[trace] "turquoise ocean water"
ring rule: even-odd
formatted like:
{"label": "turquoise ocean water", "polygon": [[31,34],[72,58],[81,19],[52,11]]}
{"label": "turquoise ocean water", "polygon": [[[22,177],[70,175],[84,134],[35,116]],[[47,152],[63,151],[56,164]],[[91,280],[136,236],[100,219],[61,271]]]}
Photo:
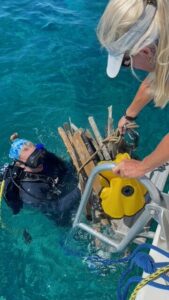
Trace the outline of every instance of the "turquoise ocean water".
{"label": "turquoise ocean water", "polygon": [[[0,83],[1,107],[0,111],[1,127],[1,165],[8,160],[9,136],[15,131],[19,132],[21,137],[30,139],[34,142],[43,142],[49,150],[57,153],[64,158],[68,159],[64,146],[57,132],[57,127],[63,124],[70,117],[75,124],[82,127],[88,127],[88,116],[93,115],[102,133],[104,133],[107,116],[107,107],[112,104],[115,125],[134,96],[139,84],[129,70],[122,70],[116,80],[110,80],[105,74],[106,60],[106,54],[100,47],[95,34],[96,26],[107,1],[85,0],[40,0],[3,0],[0,7]],[[112,268],[111,272],[106,272],[99,274],[91,272],[81,258],[72,256],[65,252],[60,242],[67,235],[68,229],[56,227],[53,222],[38,212],[24,209],[20,214],[13,216],[9,208],[3,202],[2,209],[2,218],[7,228],[1,229],[0,238],[0,271],[1,275],[0,286],[0,300],[39,300],[100,299],[104,300],[116,299],[115,292],[119,276],[120,268]],[[150,103],[138,117],[139,131],[141,136],[138,154],[142,157],[152,151],[164,134],[168,132],[169,110],[168,106],[165,110],[156,109]],[[29,244],[25,244],[21,233],[25,228],[30,232],[33,241]],[[140,78],[144,78],[145,74],[139,73]],[[87,245],[85,245],[86,252],[87,256]]]}

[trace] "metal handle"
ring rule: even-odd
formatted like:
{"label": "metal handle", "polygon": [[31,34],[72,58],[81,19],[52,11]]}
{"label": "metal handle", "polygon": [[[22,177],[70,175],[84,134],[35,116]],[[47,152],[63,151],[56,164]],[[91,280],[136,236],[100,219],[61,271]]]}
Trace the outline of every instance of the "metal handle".
{"label": "metal handle", "polygon": [[[105,171],[107,170],[111,170],[117,165],[113,163],[107,163],[96,166],[94,169],[93,169],[90,175],[86,184],[86,186],[82,195],[81,201],[79,206],[73,225],[74,228],[79,222],[80,216],[82,211],[85,206],[86,205],[91,193],[93,184],[94,181],[99,172]],[[142,177],[138,179],[145,187],[146,187],[149,192],[151,198],[153,202],[157,203],[155,204],[160,204],[160,194],[158,190],[152,182],[145,176]]]}

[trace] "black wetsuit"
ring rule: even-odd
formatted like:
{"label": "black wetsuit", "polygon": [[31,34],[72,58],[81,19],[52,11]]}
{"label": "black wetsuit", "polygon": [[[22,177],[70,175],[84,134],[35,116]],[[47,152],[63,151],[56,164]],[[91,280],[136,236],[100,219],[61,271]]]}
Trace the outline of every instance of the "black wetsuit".
{"label": "black wetsuit", "polygon": [[43,167],[43,171],[39,173],[32,173],[24,172],[22,168],[15,166],[9,166],[6,176],[4,194],[6,202],[11,208],[14,214],[17,214],[24,205],[34,207],[40,209],[44,213],[59,223],[69,223],[72,210],[76,208],[79,202],[80,198],[80,190],[76,187],[77,183],[75,180],[75,176],[73,171],[71,167],[66,165],[63,161],[52,153],[46,151]]}

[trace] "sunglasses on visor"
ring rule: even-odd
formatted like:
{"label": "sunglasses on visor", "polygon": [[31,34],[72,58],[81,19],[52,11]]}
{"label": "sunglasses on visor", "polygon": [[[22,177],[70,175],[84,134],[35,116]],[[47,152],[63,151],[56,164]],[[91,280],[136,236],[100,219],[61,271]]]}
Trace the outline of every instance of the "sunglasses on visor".
{"label": "sunglasses on visor", "polygon": [[122,65],[124,67],[130,67],[131,65],[131,59],[129,55],[124,55],[122,62],[121,66]]}

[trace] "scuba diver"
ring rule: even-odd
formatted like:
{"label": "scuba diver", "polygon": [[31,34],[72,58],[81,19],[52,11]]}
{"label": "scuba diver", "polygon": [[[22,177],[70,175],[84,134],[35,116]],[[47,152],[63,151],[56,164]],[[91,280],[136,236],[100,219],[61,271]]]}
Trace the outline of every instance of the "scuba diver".
{"label": "scuba diver", "polygon": [[[80,190],[77,186],[77,181],[73,174],[73,170],[60,158],[54,154],[46,150],[42,144],[35,145],[31,142],[25,139],[20,139],[17,133],[12,135],[10,139],[12,143],[9,153],[9,157],[13,160],[13,163],[8,165],[4,170],[3,175],[4,186],[3,195],[7,204],[12,210],[14,214],[17,214],[24,205],[37,208],[48,216],[55,220],[57,224],[65,225],[69,223],[71,218],[72,212],[78,206],[81,195]],[[71,179],[72,185],[70,182]]]}

